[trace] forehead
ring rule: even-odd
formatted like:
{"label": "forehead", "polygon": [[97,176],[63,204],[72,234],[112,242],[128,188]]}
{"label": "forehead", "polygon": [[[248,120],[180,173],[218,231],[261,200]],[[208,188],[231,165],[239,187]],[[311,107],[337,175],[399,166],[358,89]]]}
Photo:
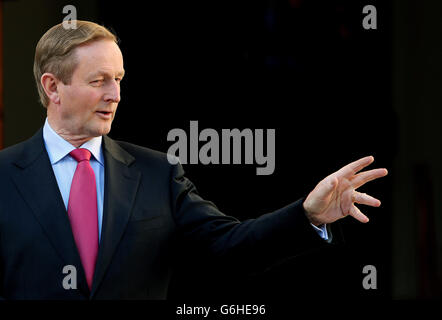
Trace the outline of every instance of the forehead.
{"label": "forehead", "polygon": [[111,73],[120,73],[124,71],[123,66],[123,59],[122,54],[117,44],[110,40],[101,40],[81,45],[75,49],[75,57],[77,61],[77,67],[74,73],[85,74],[95,73],[98,71],[105,71]]}

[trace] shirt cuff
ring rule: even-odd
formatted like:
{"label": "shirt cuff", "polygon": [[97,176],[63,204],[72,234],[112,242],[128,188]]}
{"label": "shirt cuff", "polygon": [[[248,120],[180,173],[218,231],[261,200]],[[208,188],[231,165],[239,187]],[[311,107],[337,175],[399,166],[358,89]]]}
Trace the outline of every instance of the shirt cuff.
{"label": "shirt cuff", "polygon": [[311,223],[311,225],[322,239],[324,240],[328,240],[328,235],[326,227],[326,224],[323,224],[317,227]]}

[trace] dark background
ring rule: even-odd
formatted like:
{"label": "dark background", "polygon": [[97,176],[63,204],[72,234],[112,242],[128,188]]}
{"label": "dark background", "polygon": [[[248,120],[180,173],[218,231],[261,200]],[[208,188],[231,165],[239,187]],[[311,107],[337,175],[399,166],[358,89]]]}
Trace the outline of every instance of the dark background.
{"label": "dark background", "polygon": [[[256,165],[184,165],[187,175],[195,184],[203,197],[212,201],[224,212],[244,220],[275,210],[308,194],[321,179],[348,163],[366,155],[375,156],[374,167],[387,167],[389,176],[360,189],[382,200],[381,208],[360,208],[371,219],[367,225],[350,218],[337,222],[346,238],[343,245],[298,256],[266,272],[252,277],[230,272],[201,258],[194,252],[181,252],[180,267],[171,285],[170,298],[181,300],[204,299],[222,301],[238,298],[264,301],[318,297],[375,299],[440,297],[441,222],[439,192],[441,188],[439,109],[442,71],[440,35],[442,24],[437,13],[442,11],[442,6],[432,2],[402,1],[305,1],[301,0],[237,1],[27,1],[3,1],[4,29],[4,109],[5,146],[27,139],[44,123],[44,110],[38,103],[32,72],[33,55],[37,41],[46,30],[63,19],[62,8],[68,4],[76,5],[79,20],[94,20],[116,32],[125,61],[126,76],[122,84],[122,98],[110,137],[166,152],[172,143],[167,141],[167,133],[174,128],[181,128],[188,132],[190,120],[198,120],[200,129],[276,129],[276,168],[271,176],[256,176]],[[368,4],[375,5],[377,12],[377,30],[364,30],[362,8]],[[362,269],[366,264],[377,267],[377,290],[364,290]]]}
{"label": "dark background", "polygon": [[[229,1],[162,2],[137,7],[120,5],[117,11],[105,0],[100,8],[100,21],[117,31],[125,58],[126,78],[122,87],[122,102],[110,136],[164,151],[172,144],[164,139],[171,128],[182,128],[189,133],[189,120],[198,120],[200,129],[213,128],[221,132],[221,128],[276,128],[276,169],[272,176],[256,176],[254,165],[185,165],[187,174],[204,197],[215,202],[222,211],[242,219],[252,218],[283,206],[307,194],[319,180],[346,163],[366,155],[375,155],[377,165],[390,167],[395,150],[395,123],[391,101],[391,8],[384,3],[378,5],[380,29],[368,31],[361,27],[363,1],[277,1],[265,3]],[[266,273],[252,277],[222,272],[223,268],[205,264],[194,252],[183,252],[180,267],[170,292],[173,297],[200,298],[254,297],[273,299],[329,295],[331,290],[335,297],[385,297],[391,294],[388,283],[391,251],[389,230],[391,222],[388,200],[391,196],[388,179],[365,188],[386,202],[380,210],[364,210],[372,219],[371,224],[363,226],[355,221],[346,221],[343,226],[347,247],[310,253],[293,259]],[[362,288],[362,267],[368,264],[376,265],[379,276],[378,290],[370,292]]]}

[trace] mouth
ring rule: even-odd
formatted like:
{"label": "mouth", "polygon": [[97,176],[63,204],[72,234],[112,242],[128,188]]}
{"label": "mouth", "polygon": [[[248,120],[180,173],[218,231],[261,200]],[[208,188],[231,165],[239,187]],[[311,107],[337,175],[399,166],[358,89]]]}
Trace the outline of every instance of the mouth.
{"label": "mouth", "polygon": [[107,120],[112,118],[112,112],[108,111],[96,111],[96,114],[101,118]]}

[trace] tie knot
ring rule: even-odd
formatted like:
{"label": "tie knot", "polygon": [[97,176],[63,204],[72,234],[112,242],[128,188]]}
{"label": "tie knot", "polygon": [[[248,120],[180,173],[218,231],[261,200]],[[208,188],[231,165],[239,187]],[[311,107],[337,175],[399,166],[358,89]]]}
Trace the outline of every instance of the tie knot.
{"label": "tie knot", "polygon": [[91,155],[90,151],[84,148],[80,148],[74,150],[69,153],[77,162],[85,161],[89,161],[91,156]]}

